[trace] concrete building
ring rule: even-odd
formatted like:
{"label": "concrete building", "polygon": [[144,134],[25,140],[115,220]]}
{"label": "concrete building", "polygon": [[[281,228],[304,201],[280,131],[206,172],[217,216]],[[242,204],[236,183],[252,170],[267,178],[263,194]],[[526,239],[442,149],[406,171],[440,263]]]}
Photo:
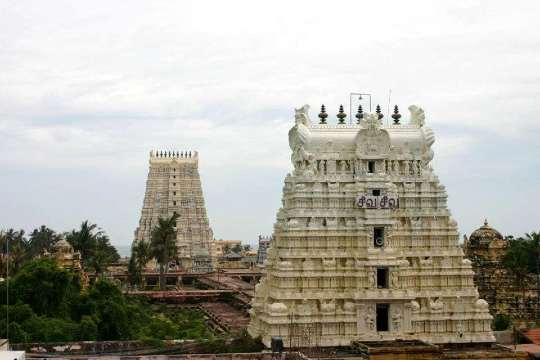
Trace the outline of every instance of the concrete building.
{"label": "concrete building", "polygon": [[152,231],[158,222],[159,218],[171,217],[174,213],[178,214],[176,243],[181,267],[187,270],[198,272],[203,272],[211,270],[211,255],[213,239],[213,233],[208,221],[198,168],[198,152],[158,151],[150,151],[149,171],[141,216],[138,227],[135,232],[135,241],[150,241]]}
{"label": "concrete building", "polygon": [[402,125],[397,105],[392,116],[394,124],[384,125],[379,106],[375,114],[364,114],[360,107],[354,124],[347,124],[342,106],[338,114],[338,125],[326,124],[327,113],[323,105],[319,116],[320,124],[311,123],[307,105],[295,111],[295,124],[288,133],[293,171],[285,177],[282,202],[274,228],[274,239],[269,250],[263,280],[257,285],[252,305],[249,331],[252,336],[260,336],[268,347],[272,337],[281,337],[286,347],[349,346],[352,340],[365,341],[420,340],[432,343],[478,343],[494,341],[487,301],[480,299],[474,284],[471,261],[466,259],[458,243],[458,227],[447,206],[447,193],[430,165],[434,155],[432,148],[435,138],[432,130],[425,126],[424,111],[417,106],[410,106],[410,120]]}

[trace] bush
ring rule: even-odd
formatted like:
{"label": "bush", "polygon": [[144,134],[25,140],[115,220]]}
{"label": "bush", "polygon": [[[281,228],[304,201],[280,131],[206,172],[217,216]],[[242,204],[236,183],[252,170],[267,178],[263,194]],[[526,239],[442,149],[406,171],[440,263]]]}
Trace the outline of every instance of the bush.
{"label": "bush", "polygon": [[89,341],[93,341],[97,340],[98,333],[98,329],[96,324],[94,320],[89,316],[83,316],[79,324],[79,328],[77,338],[78,340]]}
{"label": "bush", "polygon": [[43,316],[33,316],[22,323],[22,327],[28,334],[27,342],[65,342],[74,341],[79,326],[74,322],[70,320],[66,320],[58,318],[51,318]]}
{"label": "bush", "polygon": [[511,321],[509,317],[507,315],[501,314],[497,314],[494,319],[493,324],[493,330],[497,331],[501,331],[509,329],[511,325]]}

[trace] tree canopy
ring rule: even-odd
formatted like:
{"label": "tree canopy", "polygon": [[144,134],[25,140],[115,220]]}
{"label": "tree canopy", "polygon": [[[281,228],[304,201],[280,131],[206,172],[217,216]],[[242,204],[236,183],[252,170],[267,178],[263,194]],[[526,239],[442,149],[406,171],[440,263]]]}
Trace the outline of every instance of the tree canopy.
{"label": "tree canopy", "polygon": [[[87,340],[184,339],[207,339],[213,337],[204,322],[204,316],[195,310],[187,309],[169,309],[165,306],[155,305],[145,298],[129,298],[124,295],[116,284],[100,278],[87,289],[81,289],[78,277],[74,274],[57,266],[53,260],[44,258],[32,260],[23,266],[17,275],[9,280],[10,295],[9,316],[9,338],[11,342],[59,342]],[[0,337],[6,338],[6,281],[0,285]]]}
{"label": "tree canopy", "polygon": [[80,251],[84,269],[93,271],[97,274],[102,273],[106,266],[106,265],[117,261],[120,257],[115,247],[111,245],[108,236],[95,224],[90,223],[87,219],[86,221],[82,222],[79,229],[66,233],[66,240],[72,245],[75,251]]}

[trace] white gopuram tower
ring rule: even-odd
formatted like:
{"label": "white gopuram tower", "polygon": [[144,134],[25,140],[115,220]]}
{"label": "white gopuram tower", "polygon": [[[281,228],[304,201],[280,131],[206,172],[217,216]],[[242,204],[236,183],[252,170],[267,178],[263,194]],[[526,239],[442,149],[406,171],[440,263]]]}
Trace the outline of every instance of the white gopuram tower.
{"label": "white gopuram tower", "polygon": [[138,227],[135,232],[135,241],[145,241],[150,242],[153,228],[157,225],[159,218],[171,217],[176,212],[179,216],[177,222],[177,244],[178,258],[182,267],[188,270],[196,272],[207,272],[212,270],[211,254],[212,252],[213,234],[208,221],[198,168],[198,152],[150,151],[149,171],[141,216]]}
{"label": "white gopuram tower", "polygon": [[289,132],[289,143],[292,153],[293,173],[286,176],[283,191],[283,207],[279,209],[274,229],[274,239],[268,253],[263,280],[257,285],[251,311],[251,322],[248,329],[252,336],[260,336],[268,347],[272,337],[281,337],[285,346],[348,346],[352,340],[366,341],[404,339],[417,339],[435,343],[494,342],[488,304],[480,298],[473,282],[473,272],[459,245],[457,224],[447,207],[447,193],[430,166],[434,136],[432,130],[424,126],[424,111],[416,106],[410,106],[411,117],[407,125],[399,124],[400,115],[395,107],[393,125],[382,126],[382,114],[363,114],[360,107],[355,125],[346,125],[341,107],[338,125],[327,125],[324,107],[319,115],[322,123],[313,125],[308,115],[309,105],[295,111],[295,124]]}

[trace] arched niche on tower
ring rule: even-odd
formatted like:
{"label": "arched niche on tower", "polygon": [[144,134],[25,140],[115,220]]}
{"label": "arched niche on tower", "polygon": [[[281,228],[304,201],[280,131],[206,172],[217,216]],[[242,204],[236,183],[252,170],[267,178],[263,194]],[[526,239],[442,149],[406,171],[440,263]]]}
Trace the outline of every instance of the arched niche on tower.
{"label": "arched niche on tower", "polygon": [[355,155],[358,160],[359,168],[358,170],[360,174],[379,173],[384,173],[385,171],[384,160],[390,156],[391,150],[391,145],[389,133],[385,130],[381,128],[381,122],[375,115],[369,115],[364,127],[358,133],[355,140],[355,147],[356,145]]}

